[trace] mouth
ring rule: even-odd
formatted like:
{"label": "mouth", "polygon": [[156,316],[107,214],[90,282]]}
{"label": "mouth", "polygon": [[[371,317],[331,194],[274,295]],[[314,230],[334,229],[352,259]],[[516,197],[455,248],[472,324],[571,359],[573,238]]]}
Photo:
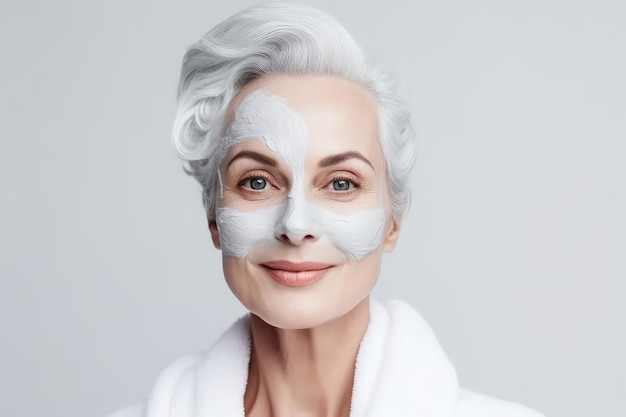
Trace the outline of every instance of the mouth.
{"label": "mouth", "polygon": [[315,262],[305,262],[295,263],[287,261],[269,261],[260,265],[266,269],[271,277],[280,284],[292,287],[297,287],[309,285],[321,279],[333,265]]}

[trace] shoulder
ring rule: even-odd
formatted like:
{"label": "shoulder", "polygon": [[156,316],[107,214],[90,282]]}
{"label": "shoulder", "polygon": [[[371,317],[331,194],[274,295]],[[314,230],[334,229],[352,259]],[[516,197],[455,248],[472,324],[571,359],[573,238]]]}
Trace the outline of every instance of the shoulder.
{"label": "shoulder", "polygon": [[471,391],[461,388],[458,392],[458,399],[455,417],[545,417],[541,413],[519,404],[501,400]]}

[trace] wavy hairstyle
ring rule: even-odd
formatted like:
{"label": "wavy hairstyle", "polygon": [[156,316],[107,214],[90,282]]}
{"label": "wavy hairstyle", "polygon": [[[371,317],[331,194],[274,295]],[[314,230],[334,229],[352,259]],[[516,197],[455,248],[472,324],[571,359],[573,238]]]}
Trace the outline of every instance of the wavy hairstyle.
{"label": "wavy hairstyle", "polygon": [[188,49],[183,59],[178,92],[178,107],[173,130],[173,142],[178,156],[188,162],[187,172],[202,184],[204,204],[209,220],[213,220],[220,186],[218,177],[219,163],[217,149],[223,134],[226,112],[231,101],[242,87],[253,80],[270,74],[309,75],[329,75],[352,81],[368,91],[377,105],[380,144],[385,158],[394,220],[399,222],[410,205],[409,175],[415,158],[415,147],[409,113],[397,96],[393,84],[387,75],[377,68],[338,21],[326,13],[304,5],[291,3],[270,3],[247,9],[232,16],[212,29]]}

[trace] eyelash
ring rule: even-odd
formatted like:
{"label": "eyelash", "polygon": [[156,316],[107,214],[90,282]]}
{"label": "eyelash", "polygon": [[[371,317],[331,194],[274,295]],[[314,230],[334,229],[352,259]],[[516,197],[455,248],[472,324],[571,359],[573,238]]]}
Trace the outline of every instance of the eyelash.
{"label": "eyelash", "polygon": [[245,184],[252,179],[259,178],[263,178],[267,182],[267,186],[278,188],[274,186],[274,182],[270,175],[260,172],[253,172],[243,178],[238,182],[238,186],[244,188],[248,191],[255,192],[259,192],[266,191],[266,189],[256,190],[250,187]]}
{"label": "eyelash", "polygon": [[[345,175],[340,175],[335,177],[332,177],[326,186],[331,193],[342,194],[349,194],[355,191],[361,186],[361,182],[354,177]],[[335,181],[346,181],[352,185],[348,190],[343,191],[341,190],[335,190],[331,187]]]}

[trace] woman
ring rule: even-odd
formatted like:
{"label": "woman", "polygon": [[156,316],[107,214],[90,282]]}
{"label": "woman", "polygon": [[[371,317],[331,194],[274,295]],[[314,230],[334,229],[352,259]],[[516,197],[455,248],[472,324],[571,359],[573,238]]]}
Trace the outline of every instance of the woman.
{"label": "woman", "polygon": [[469,417],[539,416],[533,410],[459,389],[454,371],[429,327],[411,307],[398,301],[383,306],[368,297],[378,277],[382,255],[394,248],[409,200],[408,178],[414,157],[414,146],[408,116],[382,73],[375,69],[345,30],[327,14],[301,5],[267,5],[242,11],[216,27],[189,49],[184,59],[179,92],[179,108],[174,130],[174,142],[179,155],[189,162],[189,171],[202,185],[210,232],[215,246],[223,252],[223,273],[232,292],[251,313],[231,326],[207,352],[177,361],[162,373],[147,403],[119,412],[116,416],[182,417],[237,416],[446,416]]}

